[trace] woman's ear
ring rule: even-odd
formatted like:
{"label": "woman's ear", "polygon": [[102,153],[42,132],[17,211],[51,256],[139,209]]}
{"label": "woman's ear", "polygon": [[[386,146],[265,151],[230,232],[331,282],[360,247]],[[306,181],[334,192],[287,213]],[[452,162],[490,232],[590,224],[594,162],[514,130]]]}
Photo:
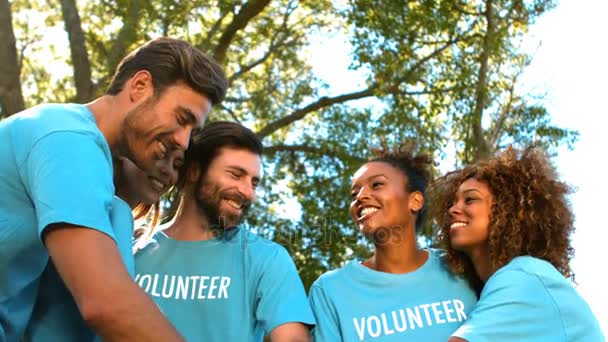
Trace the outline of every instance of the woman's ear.
{"label": "woman's ear", "polygon": [[409,207],[412,212],[417,212],[421,210],[423,208],[424,204],[424,197],[420,191],[415,191],[409,194]]}

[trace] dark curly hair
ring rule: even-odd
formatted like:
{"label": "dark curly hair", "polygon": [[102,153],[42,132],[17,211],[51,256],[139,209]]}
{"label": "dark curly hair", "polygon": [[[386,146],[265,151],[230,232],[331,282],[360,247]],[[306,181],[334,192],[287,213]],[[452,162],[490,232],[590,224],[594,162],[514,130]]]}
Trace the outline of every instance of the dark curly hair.
{"label": "dark curly hair", "polygon": [[[372,157],[368,158],[368,162],[384,162],[394,167],[402,172],[407,177],[407,191],[410,192],[418,191],[426,198],[425,194],[427,186],[432,179],[434,162],[432,156],[421,153],[417,153],[413,142],[407,141],[390,149],[386,144],[382,144],[379,148],[372,149]],[[426,216],[427,206],[425,202],[423,206],[417,213],[416,226],[416,231],[419,231]]]}
{"label": "dark curly hair", "polygon": [[558,180],[555,170],[544,151],[537,148],[529,148],[519,151],[510,147],[493,158],[473,164],[439,178],[433,185],[431,192],[432,204],[431,215],[435,218],[438,228],[437,245],[446,249],[448,265],[454,273],[464,275],[475,289],[480,290],[482,283],[475,271],[471,262],[467,255],[451,247],[449,234],[450,226],[449,210],[455,200],[455,195],[460,185],[465,181],[472,178],[487,184],[493,196],[489,227],[488,247],[491,268],[496,270],[504,266],[517,256],[527,255],[546,260],[565,276],[574,279],[569,263],[575,252],[570,243],[570,237],[574,230],[572,213],[567,197],[572,189],[566,184]]}

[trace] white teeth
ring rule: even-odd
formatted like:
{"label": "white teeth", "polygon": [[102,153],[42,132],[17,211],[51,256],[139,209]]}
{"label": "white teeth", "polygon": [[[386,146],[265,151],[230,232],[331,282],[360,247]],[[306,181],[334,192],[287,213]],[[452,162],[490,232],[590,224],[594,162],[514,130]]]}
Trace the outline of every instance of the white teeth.
{"label": "white teeth", "polygon": [[241,204],[233,200],[226,200],[227,203],[231,206],[236,209],[241,209]]}
{"label": "white teeth", "polygon": [[165,187],[164,183],[161,182],[155,179],[151,179],[151,183],[158,189],[163,189]]}
{"label": "white teeth", "polygon": [[167,147],[163,142],[159,141],[158,143],[161,154],[161,159],[165,157],[167,152],[168,152],[168,148]]}
{"label": "white teeth", "polygon": [[467,224],[463,222],[456,222],[451,224],[450,229],[452,229],[466,226]]}
{"label": "white teeth", "polygon": [[378,208],[370,207],[365,207],[367,208],[363,208],[360,212],[360,217],[362,217],[374,212],[378,211]]}

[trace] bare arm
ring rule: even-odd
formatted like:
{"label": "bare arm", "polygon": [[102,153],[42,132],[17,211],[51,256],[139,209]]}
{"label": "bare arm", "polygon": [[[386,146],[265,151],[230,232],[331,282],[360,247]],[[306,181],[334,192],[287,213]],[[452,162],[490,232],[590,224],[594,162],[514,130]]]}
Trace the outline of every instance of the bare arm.
{"label": "bare arm", "polygon": [[106,341],[184,341],[178,333],[162,314],[153,301],[133,282],[125,268],[115,243],[110,237],[96,230],[65,224],[55,224],[47,228],[44,237],[46,246],[58,272],[72,294],[85,321]]}
{"label": "bare arm", "polygon": [[459,337],[453,336],[451,336],[448,341],[449,342],[468,342],[468,341]]}
{"label": "bare arm", "polygon": [[286,323],[278,326],[272,330],[270,334],[270,338],[271,342],[306,342],[310,341],[310,336],[308,328],[302,323],[293,322],[291,323]]}

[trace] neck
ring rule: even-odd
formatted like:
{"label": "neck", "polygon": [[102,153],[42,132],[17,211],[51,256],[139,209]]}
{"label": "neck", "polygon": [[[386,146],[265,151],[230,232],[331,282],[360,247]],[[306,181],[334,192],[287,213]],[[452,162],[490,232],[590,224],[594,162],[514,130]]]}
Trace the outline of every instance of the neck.
{"label": "neck", "polygon": [[387,273],[400,274],[408,273],[414,271],[423,265],[428,258],[428,252],[421,249],[417,244],[414,226],[395,232],[395,238],[386,243],[379,244],[375,244],[375,251],[373,256],[369,259],[363,262],[363,265],[375,270]]}
{"label": "neck", "polygon": [[172,238],[177,240],[192,241],[197,241],[208,240],[216,237],[218,232],[209,228],[209,221],[207,217],[200,212],[194,201],[186,201],[184,196],[182,196],[181,204],[177,211],[175,218],[171,225],[164,231]]}
{"label": "neck", "polygon": [[114,179],[115,195],[127,203],[132,210],[140,203],[140,199],[133,196],[132,192],[128,190],[128,186],[125,184],[125,180],[120,176],[121,174],[120,170],[122,167],[122,160],[115,158],[113,158],[113,171]]}
{"label": "neck", "polygon": [[124,111],[120,111],[119,108],[125,108],[121,101],[119,96],[105,95],[86,105],[92,113],[97,123],[98,128],[104,136],[113,154],[114,154],[120,150],[122,121],[126,113]]}
{"label": "neck", "polygon": [[122,192],[120,188],[116,187],[116,193],[115,191],[116,196],[120,198],[127,203],[132,210],[140,203],[140,200],[133,196],[129,196],[129,192]]}
{"label": "neck", "polygon": [[473,248],[469,251],[466,252],[470,259],[477,274],[481,280],[482,280],[484,284],[495,271],[491,268],[490,262],[489,253],[487,245],[477,247]]}

